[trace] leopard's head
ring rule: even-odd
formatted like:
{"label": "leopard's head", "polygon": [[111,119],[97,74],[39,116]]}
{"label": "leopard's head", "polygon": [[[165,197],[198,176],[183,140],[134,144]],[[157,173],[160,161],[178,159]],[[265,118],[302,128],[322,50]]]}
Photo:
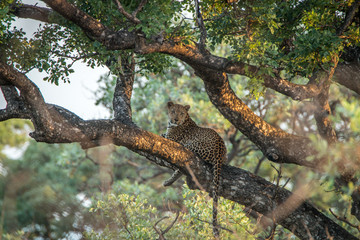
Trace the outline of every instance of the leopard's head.
{"label": "leopard's head", "polygon": [[188,111],[190,108],[190,106],[189,105],[185,105],[175,104],[172,102],[168,102],[167,104],[168,112],[168,116],[169,122],[168,127],[175,127],[181,125],[189,118]]}

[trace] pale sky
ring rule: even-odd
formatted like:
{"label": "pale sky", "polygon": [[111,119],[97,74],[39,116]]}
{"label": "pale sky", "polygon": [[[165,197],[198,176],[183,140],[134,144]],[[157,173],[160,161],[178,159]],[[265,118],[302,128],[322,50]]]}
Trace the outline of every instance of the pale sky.
{"label": "pale sky", "polygon": [[[98,86],[97,81],[100,77],[102,75],[109,72],[106,68],[99,67],[94,69],[87,67],[85,63],[78,62],[73,65],[75,72],[69,76],[71,83],[64,83],[60,80],[58,86],[42,80],[46,75],[45,73],[41,73],[36,70],[31,71],[27,75],[40,89],[46,102],[59,105],[73,112],[84,119],[90,119],[109,118],[109,113],[102,107],[94,105],[95,101],[93,92]],[[32,35],[37,29],[40,23],[39,21],[27,19],[17,19],[15,24],[18,28],[22,28],[26,32],[28,37],[31,37]],[[0,109],[5,108],[6,103],[4,98],[0,90]],[[23,3],[32,4],[38,2],[33,0],[24,0]],[[44,6],[42,2],[39,2],[38,6]]]}

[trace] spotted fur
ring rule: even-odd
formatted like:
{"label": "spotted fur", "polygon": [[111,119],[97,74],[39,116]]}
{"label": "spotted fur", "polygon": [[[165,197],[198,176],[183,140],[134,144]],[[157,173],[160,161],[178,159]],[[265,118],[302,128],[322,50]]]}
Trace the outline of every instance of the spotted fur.
{"label": "spotted fur", "polygon": [[208,128],[199,127],[190,117],[188,113],[190,106],[186,105],[175,104],[172,102],[168,102],[167,106],[168,110],[168,117],[169,119],[167,131],[164,137],[179,143],[199,156],[203,160],[213,165],[213,187],[212,191],[213,203],[213,231],[215,238],[219,238],[219,227],[217,223],[217,216],[218,194],[219,182],[221,166],[226,160],[226,148],[223,140],[215,130]]}

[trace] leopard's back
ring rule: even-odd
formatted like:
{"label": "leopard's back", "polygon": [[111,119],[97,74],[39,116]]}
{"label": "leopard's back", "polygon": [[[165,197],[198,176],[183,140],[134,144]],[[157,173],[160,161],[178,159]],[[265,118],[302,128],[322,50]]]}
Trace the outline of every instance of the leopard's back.
{"label": "leopard's back", "polygon": [[197,126],[192,125],[187,127],[180,126],[173,128],[169,128],[165,136],[167,138],[174,141],[179,143],[188,149],[195,153],[203,160],[212,164],[218,163],[223,164],[226,160],[226,147],[224,141],[216,131],[210,128],[204,128]]}

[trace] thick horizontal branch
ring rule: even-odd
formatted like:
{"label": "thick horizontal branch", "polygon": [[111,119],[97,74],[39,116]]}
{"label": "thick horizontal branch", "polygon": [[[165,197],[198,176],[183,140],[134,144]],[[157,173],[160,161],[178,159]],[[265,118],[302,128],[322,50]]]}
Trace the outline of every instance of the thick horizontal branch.
{"label": "thick horizontal branch", "polygon": [[[140,54],[147,54],[157,52],[171,55],[180,59],[192,66],[198,74],[204,81],[211,100],[224,116],[231,122],[252,141],[256,144],[269,159],[275,162],[282,163],[292,163],[314,167],[314,163],[307,162],[305,157],[312,153],[307,147],[308,140],[304,138],[298,137],[288,134],[280,129],[272,126],[256,115],[237,97],[230,86],[225,72],[242,74],[257,73],[259,69],[253,66],[247,65],[243,63],[234,63],[227,59],[203,53],[194,45],[185,45],[179,42],[147,43],[144,38],[139,37],[135,42],[135,38],[120,38],[126,42],[124,46],[114,44],[113,48],[123,49],[127,46],[135,46],[135,51]],[[74,22],[88,32],[90,31],[94,35],[100,36],[106,39],[111,38],[116,36],[109,35],[109,30],[99,22],[70,4],[64,0],[58,0],[54,1],[46,1],[53,9]],[[103,44],[108,47],[109,42],[104,41]],[[282,88],[287,89],[287,87]]]}
{"label": "thick horizontal branch", "polygon": [[[148,44],[144,44],[145,40],[138,39],[136,35],[126,30],[115,32],[105,26],[98,21],[87,14],[81,11],[71,4],[64,0],[59,0],[55,1],[45,0],[47,4],[64,17],[78,25],[88,34],[105,45],[107,48],[115,50],[134,49],[139,53],[146,54],[156,52],[166,53],[188,62],[190,61],[194,64],[201,65],[208,68],[233,74],[248,75],[253,75],[259,72],[260,68],[243,63],[236,62],[220,57],[209,54],[193,46],[176,43],[170,41],[159,44],[158,42]],[[295,84],[278,77],[271,77],[264,74],[265,86],[273,89],[296,100],[301,100],[313,97],[318,93],[318,88],[314,85],[301,85]]]}
{"label": "thick horizontal branch", "polygon": [[[109,49],[115,50],[134,49],[139,53],[146,54],[156,52],[160,52],[174,56],[189,63],[190,62],[196,65],[232,74],[238,74],[248,76],[253,76],[259,72],[261,68],[240,62],[229,60],[229,59],[202,52],[195,46],[185,45],[181,42],[177,43],[170,40],[161,43],[155,42],[155,43],[150,40],[140,39],[133,33],[125,30],[116,32],[108,28],[95,19],[64,0],[59,0],[55,1],[45,0],[47,4],[60,14],[80,27],[89,35],[100,42]],[[295,100],[302,100],[312,98],[319,94],[319,89],[317,85],[313,84],[302,85],[293,83],[281,78],[276,70],[273,71],[275,76],[266,75],[262,75],[265,86],[285,95],[290,97]],[[360,85],[356,79],[359,75],[358,72],[350,71],[345,78],[341,77],[344,71],[338,70],[342,66],[339,66],[335,73],[336,81],[343,85],[360,94]],[[36,15],[27,14],[27,17],[36,19]],[[50,13],[51,11],[45,11]]]}
{"label": "thick horizontal branch", "polygon": [[[320,212],[300,196],[295,195],[283,188],[275,185],[258,176],[239,168],[228,166],[224,166],[221,173],[221,182],[219,190],[219,195],[225,198],[239,203],[253,210],[266,216],[275,211],[280,212],[284,216],[277,223],[288,229],[301,239],[314,239],[318,240],[329,239],[357,239],[333,221]],[[208,166],[200,162],[192,164],[191,168],[203,189],[210,193],[211,191],[211,182],[212,170]],[[281,208],[289,198],[295,198],[300,199],[300,205],[291,211],[287,207]],[[187,181],[190,188],[198,188],[193,182],[189,175]]]}
{"label": "thick horizontal branch", "polygon": [[[190,175],[194,174],[202,188],[209,192],[211,191],[212,167],[200,160],[190,151],[179,144],[152,133],[139,128],[133,125],[127,125],[115,120],[91,120],[85,121],[73,113],[61,107],[44,103],[43,99],[37,98],[38,103],[29,103],[29,105],[42,103],[46,107],[32,112],[32,120],[40,118],[41,123],[51,120],[55,128],[45,129],[47,124],[39,125],[31,135],[37,141],[52,143],[67,143],[78,142],[85,148],[93,147],[112,143],[118,146],[124,146],[131,150],[146,156],[160,165],[172,168],[171,164],[177,166],[186,174],[189,186],[193,188],[197,187]],[[292,195],[288,190],[281,189],[267,181],[248,172],[234,167],[224,166],[221,175],[221,182],[219,195],[242,204],[260,213],[266,215],[279,208]],[[287,228],[302,239],[308,239],[308,230],[314,239],[325,239],[327,232],[336,239],[355,239],[355,238],[308,203],[303,203],[292,212],[285,208],[282,213],[282,218],[277,222]],[[207,74],[211,74],[214,78],[223,80],[222,86],[220,83],[209,85],[205,82],[209,96],[213,98],[213,94],[220,93],[224,99],[217,107],[221,110],[227,110],[226,114],[232,114],[239,115],[244,114],[248,111],[246,107],[240,100],[235,98],[229,87],[226,74],[221,74],[222,78],[215,72],[202,72],[198,69],[197,73],[207,80],[213,81]],[[30,102],[29,96],[37,96],[39,90],[32,87],[32,82],[21,73],[17,74],[10,68],[3,64],[0,67],[1,78],[17,85],[25,102]],[[248,118],[238,119],[241,124],[250,124],[269,132],[268,136],[270,140],[272,135],[283,134],[272,129],[264,122],[260,122],[252,115]],[[45,111],[49,114],[45,115],[39,111]],[[190,166],[191,174],[185,165]],[[251,133],[258,133],[250,128]],[[288,142],[284,142],[284,146],[288,146]]]}
{"label": "thick horizontal branch", "polygon": [[14,15],[20,18],[28,18],[48,23],[50,23],[50,15],[54,13],[51,9],[42,7],[25,4],[18,5],[14,4],[10,12],[14,14]]}
{"label": "thick horizontal branch", "polygon": [[[173,42],[170,40],[160,43],[156,42],[152,43],[125,31],[121,33],[114,33],[99,22],[64,0],[57,0],[55,1],[46,1],[52,8],[82,28],[96,38],[103,39],[113,39],[110,41],[101,41],[106,47],[113,49],[121,49],[134,48],[136,52],[140,54],[159,53],[169,54],[187,63],[192,66],[205,83],[207,91],[213,104],[219,109],[221,113],[252,141],[256,144],[269,159],[275,162],[284,163],[292,163],[314,167],[317,164],[306,161],[307,156],[313,154],[308,145],[308,139],[288,134],[280,129],[267,124],[264,120],[254,114],[235,94],[231,88],[225,73],[248,75],[255,75],[261,70],[257,67],[238,62],[234,62],[227,59],[209,54],[202,53],[196,45],[185,45],[180,42]],[[305,86],[291,83],[279,77],[272,77],[264,75],[266,85],[295,99],[299,100],[316,96],[319,91],[316,85],[310,84]],[[275,71],[275,76],[279,75]]]}
{"label": "thick horizontal branch", "polygon": [[320,92],[319,88],[315,83],[304,85],[292,83],[280,77],[276,69],[273,70],[273,76],[262,74],[258,74],[261,72],[261,68],[240,62],[236,62],[225,58],[209,54],[204,54],[197,46],[185,45],[181,43],[167,42],[146,44],[145,41],[139,41],[137,45],[136,51],[141,54],[146,54],[156,52],[160,52],[174,56],[186,62],[193,67],[196,66],[219,71],[231,74],[237,74],[251,77],[253,76],[262,77],[264,81],[264,85],[295,100],[302,100],[314,97]]}
{"label": "thick horizontal branch", "polygon": [[318,95],[320,92],[319,86],[315,85],[317,84],[310,83],[306,85],[297,84],[290,82],[287,80],[280,78],[276,78],[268,76],[264,76],[264,84],[265,86],[294,99],[299,101],[312,98]]}
{"label": "thick horizontal branch", "polygon": [[[59,115],[63,116],[61,122],[57,122],[62,131],[55,134],[41,135],[33,134],[34,138],[38,141],[50,143],[79,142],[85,146],[90,147],[112,143],[119,146],[124,146],[131,150],[147,157],[157,164],[171,168],[174,168],[169,164],[174,164],[182,170],[187,176],[188,185],[192,188],[198,188],[184,164],[188,163],[192,172],[196,177],[199,183],[206,191],[211,192],[212,187],[211,183],[212,175],[212,170],[211,166],[196,158],[194,154],[179,144],[136,127],[122,124],[115,120],[93,120],[85,121],[75,115],[67,110],[56,106],[52,106],[50,112],[55,120]],[[262,214],[267,215],[273,211],[283,203],[291,196],[290,192],[246,171],[234,167],[224,166],[221,175],[221,182],[219,195],[244,205]],[[311,205],[305,202],[289,213],[287,209],[276,209],[283,212],[283,217],[278,223],[291,231],[296,235],[302,239],[308,239],[308,230],[315,239],[325,239],[327,232],[336,239],[356,239],[337,224],[328,218]],[[74,133],[74,129],[79,131]],[[166,159],[166,161],[158,159]]]}

